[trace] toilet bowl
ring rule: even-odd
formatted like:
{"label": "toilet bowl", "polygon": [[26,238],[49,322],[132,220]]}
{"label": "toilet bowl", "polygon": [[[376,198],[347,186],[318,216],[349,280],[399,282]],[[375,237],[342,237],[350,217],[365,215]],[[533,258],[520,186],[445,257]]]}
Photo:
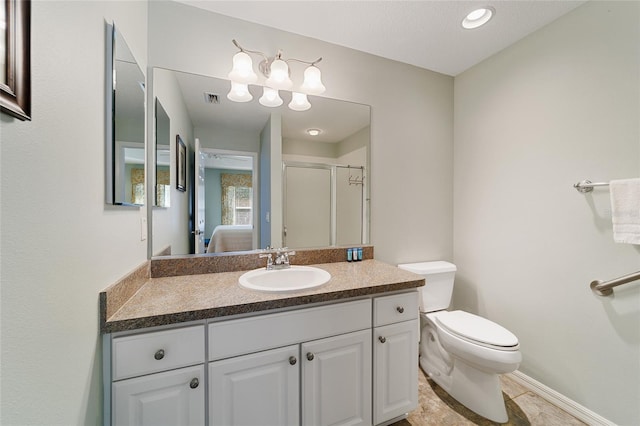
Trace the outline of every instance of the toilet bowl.
{"label": "toilet bowl", "polygon": [[421,331],[419,364],[423,371],[447,393],[471,410],[493,421],[504,423],[508,420],[500,383],[499,374],[509,373],[517,369],[522,359],[517,337],[503,327],[485,318],[463,311],[446,311],[450,303],[456,266],[450,263],[440,261],[399,265],[400,268],[422,275],[426,280],[426,285],[420,288],[421,298]]}

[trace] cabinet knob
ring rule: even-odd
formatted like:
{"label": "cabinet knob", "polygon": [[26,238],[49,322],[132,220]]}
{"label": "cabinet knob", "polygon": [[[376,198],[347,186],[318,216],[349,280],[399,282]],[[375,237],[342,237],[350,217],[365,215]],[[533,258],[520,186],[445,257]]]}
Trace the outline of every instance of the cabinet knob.
{"label": "cabinet knob", "polygon": [[379,340],[381,343],[385,343],[386,342],[386,338],[382,336],[379,336]]}
{"label": "cabinet knob", "polygon": [[165,354],[164,350],[162,349],[160,349],[155,352],[154,357],[157,360],[161,360],[164,358]]}
{"label": "cabinet knob", "polygon": [[190,388],[192,389],[196,389],[199,385],[199,379],[197,378],[193,378],[190,382]]}
{"label": "cabinet knob", "polygon": [[396,309],[398,312],[402,314],[404,311],[404,307],[400,306],[399,305]]}
{"label": "cabinet knob", "polygon": [[290,365],[295,365],[297,362],[297,360],[295,356],[291,356],[290,355],[289,360]]}
{"label": "cabinet knob", "polygon": [[312,361],[314,358],[314,354],[310,352],[309,351],[306,355],[307,359],[310,361]]}

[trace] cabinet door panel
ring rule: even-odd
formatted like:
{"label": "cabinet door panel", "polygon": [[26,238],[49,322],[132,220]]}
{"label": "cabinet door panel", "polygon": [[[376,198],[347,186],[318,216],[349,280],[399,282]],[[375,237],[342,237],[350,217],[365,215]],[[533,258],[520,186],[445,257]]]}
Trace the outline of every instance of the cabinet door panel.
{"label": "cabinet door panel", "polygon": [[205,422],[204,379],[204,365],[192,367],[120,381],[113,384],[113,424],[117,426],[173,426],[177,425],[192,426],[203,426]]}
{"label": "cabinet door panel", "polygon": [[316,426],[327,425],[371,425],[371,329],[347,334],[302,344],[301,356],[303,365],[302,399],[303,424]]}
{"label": "cabinet door panel", "polygon": [[299,351],[297,345],[271,350],[209,363],[209,375],[210,425],[239,426],[239,425],[276,426],[295,425],[299,424]]}
{"label": "cabinet door panel", "polygon": [[374,396],[374,423],[378,424],[402,415],[412,410],[417,406],[418,396],[418,363],[419,319],[375,328],[374,332]]}

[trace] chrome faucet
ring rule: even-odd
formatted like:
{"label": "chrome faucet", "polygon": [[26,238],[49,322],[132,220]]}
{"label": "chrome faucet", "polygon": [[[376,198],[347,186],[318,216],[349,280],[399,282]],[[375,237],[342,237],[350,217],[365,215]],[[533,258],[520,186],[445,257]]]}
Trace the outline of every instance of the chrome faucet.
{"label": "chrome faucet", "polygon": [[[267,258],[267,262],[266,269],[269,270],[273,269],[273,257],[272,253],[264,253],[266,254],[261,254],[260,253],[259,258]],[[269,249],[264,249],[267,250]]]}
{"label": "chrome faucet", "polygon": [[[290,268],[290,261],[289,256],[293,256],[297,253],[294,251],[289,251],[288,248],[270,249],[272,248],[268,247],[263,251],[266,253],[258,255],[261,258],[267,257],[267,262],[266,269],[269,270],[285,269]],[[274,260],[273,254],[275,254],[275,258]]]}

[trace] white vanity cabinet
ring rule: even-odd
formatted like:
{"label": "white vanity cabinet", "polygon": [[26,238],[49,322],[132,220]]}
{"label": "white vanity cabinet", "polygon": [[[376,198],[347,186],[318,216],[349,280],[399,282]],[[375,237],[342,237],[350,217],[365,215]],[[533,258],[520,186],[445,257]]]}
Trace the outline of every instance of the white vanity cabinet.
{"label": "white vanity cabinet", "polygon": [[151,426],[170,425],[201,426],[205,424],[204,324],[188,327],[117,337],[113,338],[111,344],[111,374],[112,424],[119,426],[138,425]]}
{"label": "white vanity cabinet", "polygon": [[380,424],[405,414],[416,408],[418,403],[418,366],[419,330],[419,315],[418,300],[416,292],[374,298],[374,327],[373,332],[374,380],[373,392],[374,398],[374,424]]}
{"label": "white vanity cabinet", "polygon": [[205,425],[209,426],[258,425],[384,425],[417,407],[418,332],[419,328],[417,290],[292,309],[288,309],[232,318],[221,317],[195,321],[181,326],[170,326],[105,335],[105,408],[105,426],[122,425]]}
{"label": "white vanity cabinet", "polygon": [[371,425],[371,300],[355,301],[209,324],[209,426],[253,425]]}

